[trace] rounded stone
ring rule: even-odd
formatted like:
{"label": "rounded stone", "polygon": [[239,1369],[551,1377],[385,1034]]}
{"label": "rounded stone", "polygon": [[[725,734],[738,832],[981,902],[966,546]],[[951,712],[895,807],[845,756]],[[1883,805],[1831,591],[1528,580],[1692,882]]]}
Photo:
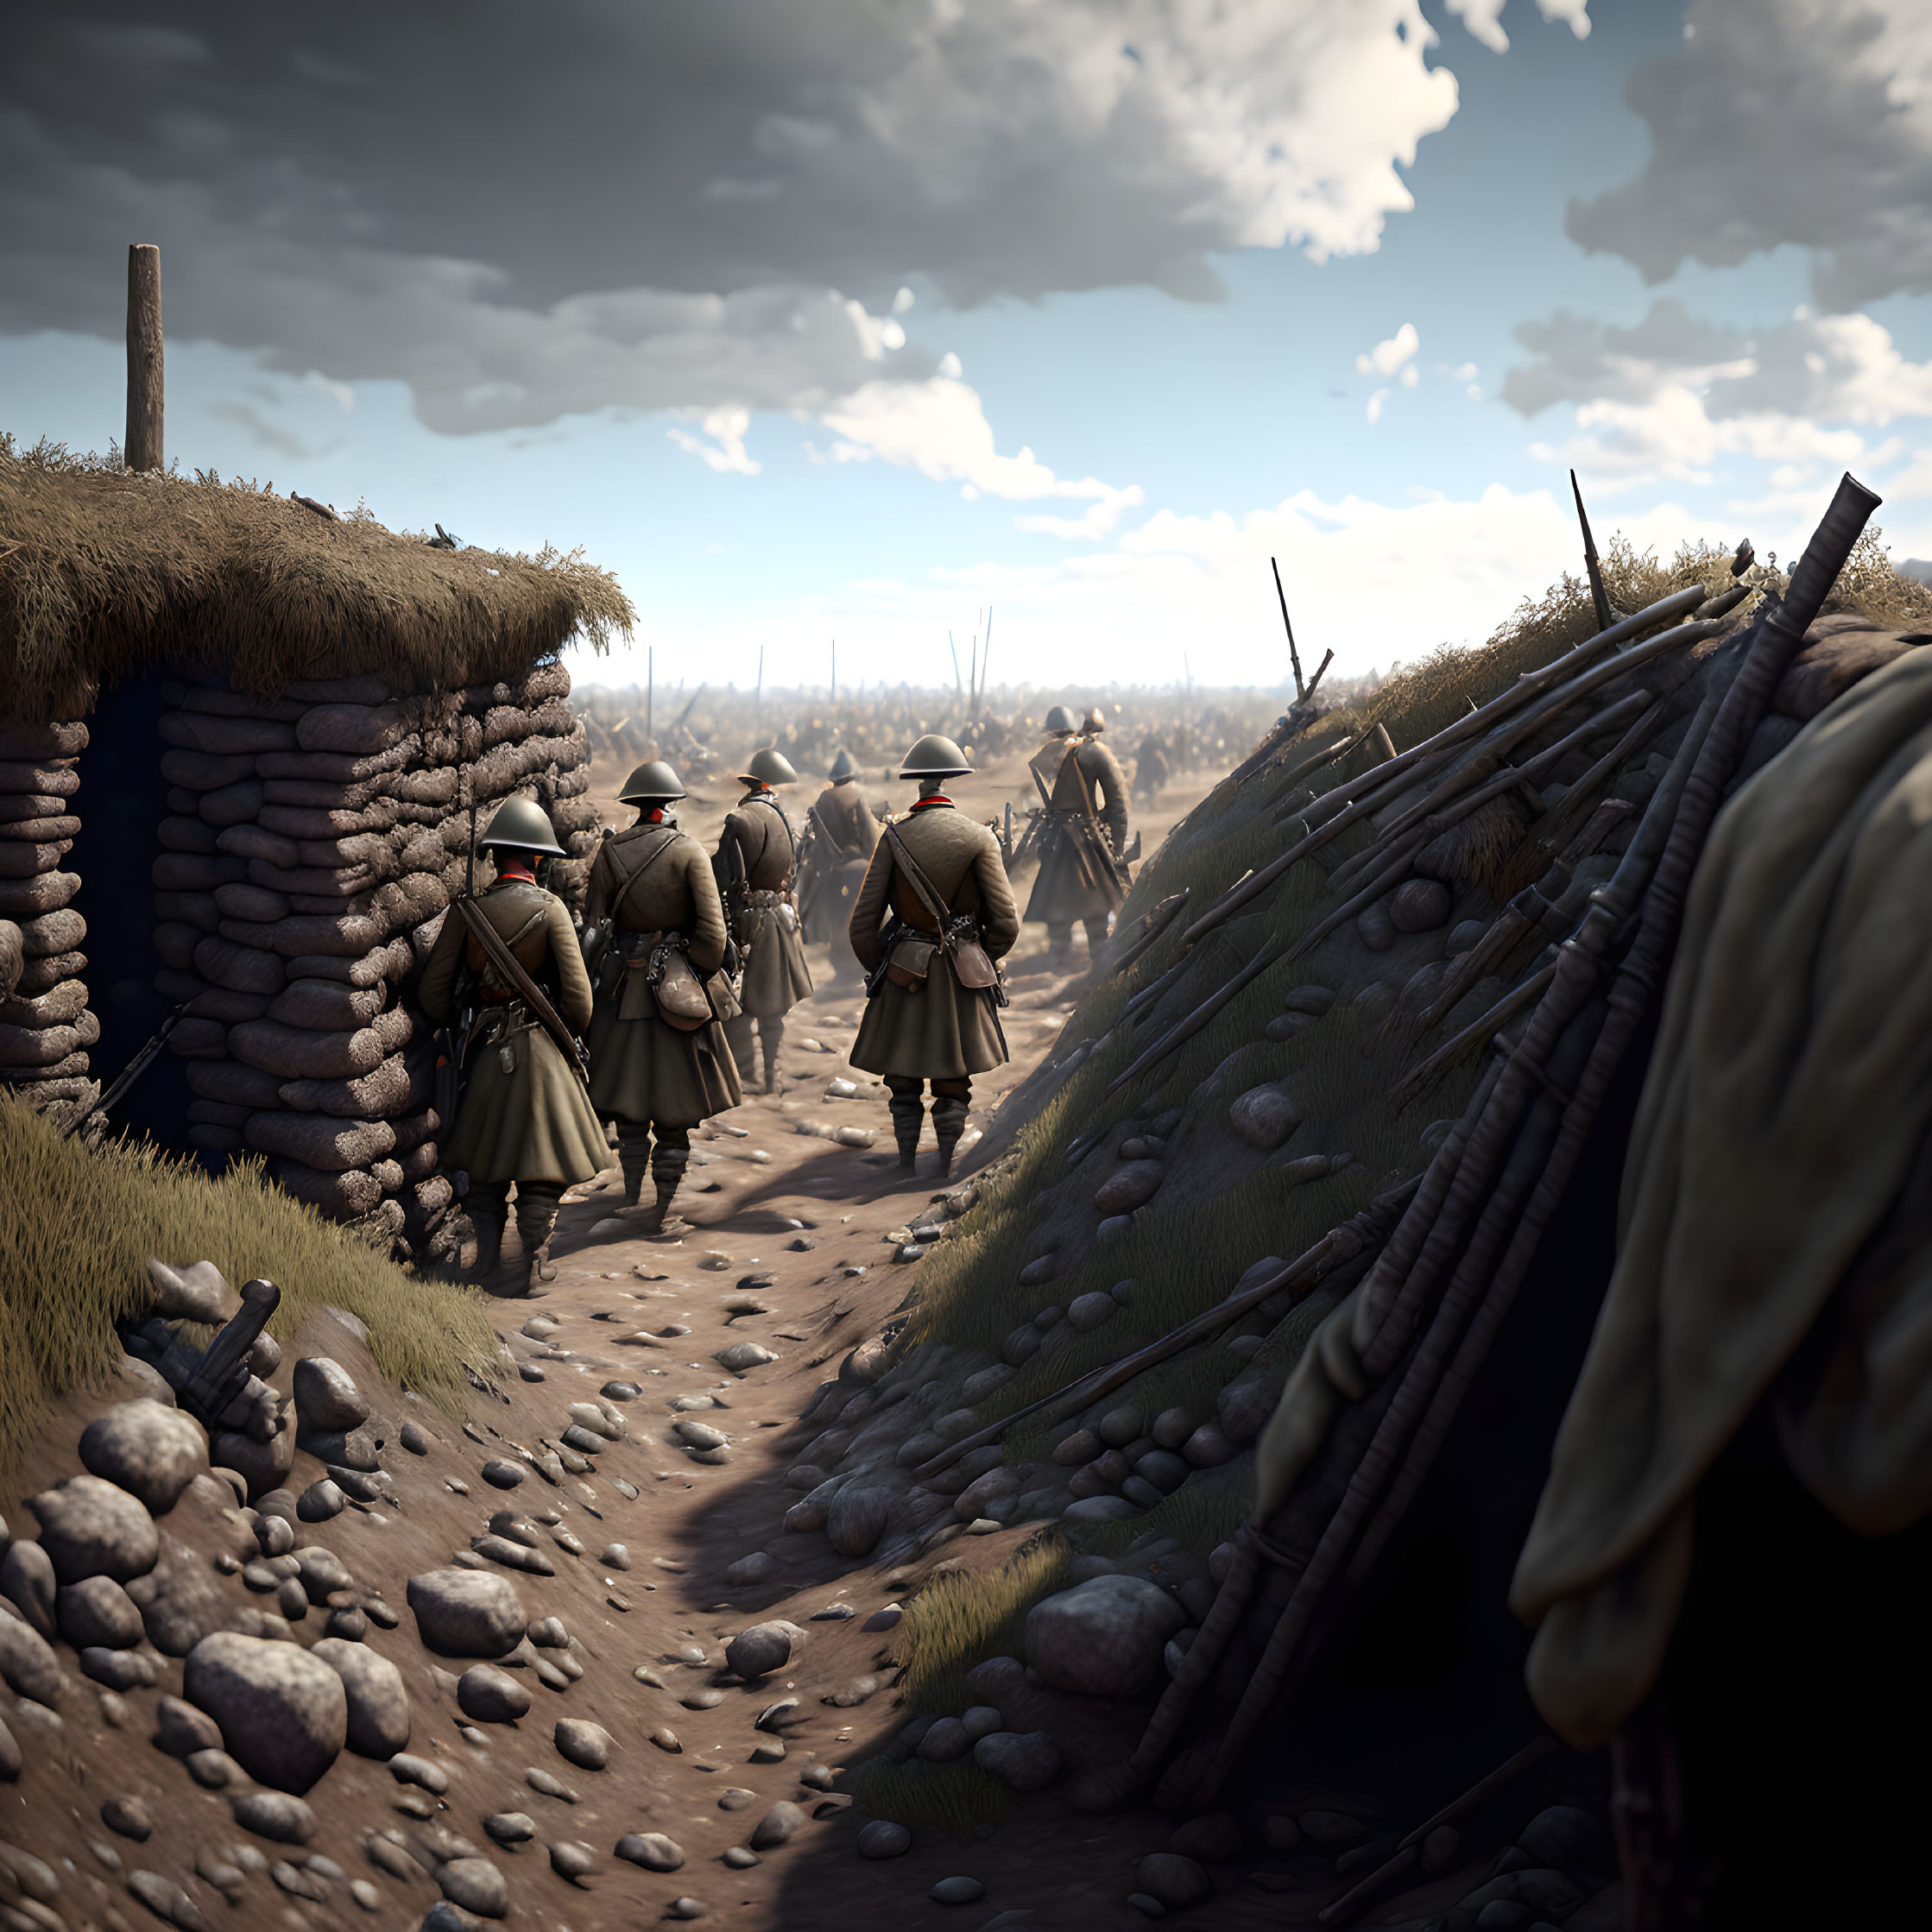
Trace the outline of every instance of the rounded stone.
{"label": "rounded stone", "polygon": [[1144,1578],[1115,1575],[1097,1577],[1041,1601],[1028,1613],[1026,1625],[1026,1660],[1045,1682],[1060,1689],[1111,1697],[1133,1696],[1152,1685],[1160,1671],[1165,1644],[1187,1621],[1182,1605],[1157,1585]]}
{"label": "rounded stone", "polygon": [[931,1887],[928,1896],[936,1902],[948,1905],[957,1905],[975,1903],[983,1897],[985,1889],[982,1882],[969,1876],[959,1875],[941,1879]]}
{"label": "rounded stone", "polygon": [[529,1620],[513,1584],[499,1574],[446,1568],[410,1578],[407,1600],[415,1617],[420,1638],[428,1649],[442,1656],[494,1659],[508,1654],[522,1638]]}
{"label": "rounded stone", "polygon": [[80,1461],[91,1474],[114,1484],[137,1498],[153,1514],[161,1515],[172,1509],[195,1475],[208,1468],[208,1437],[198,1422],[177,1409],[154,1400],[142,1399],[120,1405],[92,1421],[79,1439]]}
{"label": "rounded stone", "polygon": [[527,1714],[532,1702],[531,1692],[511,1674],[488,1664],[478,1664],[464,1672],[458,1683],[458,1702],[464,1714],[477,1722],[501,1723],[513,1721]]}
{"label": "rounded stone", "polygon": [[588,1874],[595,1866],[597,1855],[591,1847],[579,1841],[557,1841],[550,1844],[547,1848],[551,1867],[559,1876],[573,1884]]}
{"label": "rounded stone", "polygon": [[981,1738],[972,1747],[975,1765],[1020,1792],[1041,1790],[1058,1775],[1062,1764],[1061,1753],[1051,1737],[1043,1732],[1022,1733],[998,1731]]}
{"label": "rounded stone", "polygon": [[785,1668],[792,1659],[801,1636],[796,1626],[784,1621],[768,1621],[751,1626],[733,1638],[727,1646],[725,1656],[728,1669],[749,1682]]}
{"label": "rounded stone", "polygon": [[1192,1859],[1175,1853],[1156,1853],[1142,1858],[1136,1868],[1136,1878],[1141,1890],[1170,1909],[1180,1910],[1203,1903],[1213,1894],[1213,1884],[1204,1868]]}
{"label": "rounded stone", "polygon": [[627,1546],[621,1543],[613,1543],[606,1545],[598,1555],[599,1567],[621,1572],[628,1571],[632,1566],[632,1559]]}
{"label": "rounded stone", "polygon": [[306,1844],[316,1830],[316,1821],[311,1808],[300,1797],[279,1791],[256,1791],[238,1796],[230,1801],[231,1813],[240,1828],[276,1843]]}
{"label": "rounded stone", "polygon": [[411,1704],[402,1676],[395,1664],[361,1643],[338,1637],[327,1637],[315,1643],[310,1654],[329,1666],[341,1679],[348,1702],[347,1746],[357,1754],[385,1761],[407,1747],[412,1730]]}
{"label": "rounded stone", "polygon": [[60,1583],[76,1583],[93,1575],[106,1575],[123,1583],[149,1572],[159,1558],[159,1534],[147,1508],[128,1492],[98,1476],[76,1475],[28,1500],[28,1506],[41,1524],[40,1541]]}
{"label": "rounded stone", "polygon": [[892,1493],[882,1488],[848,1486],[833,1500],[828,1515],[825,1531],[835,1550],[849,1557],[862,1557],[870,1553],[883,1534],[891,1512]]}
{"label": "rounded stone", "polygon": [[507,1915],[509,1903],[507,1882],[498,1866],[481,1857],[463,1857],[448,1860],[437,1867],[434,1876],[445,1898],[465,1910],[484,1917],[501,1919]]}
{"label": "rounded stone", "polygon": [[59,1584],[50,1556],[39,1543],[13,1542],[0,1562],[0,1591],[18,1610],[22,1619],[42,1638],[50,1640],[56,1635],[55,1607]]}
{"label": "rounded stone", "polygon": [[1176,1828],[1170,1837],[1170,1850],[1207,1865],[1227,1865],[1239,1857],[1245,1843],[1240,1824],[1229,1812],[1209,1813],[1190,1819]]}
{"label": "rounded stone", "polygon": [[1077,1332],[1092,1332],[1113,1318],[1119,1311],[1120,1305],[1110,1293],[1097,1291],[1077,1297],[1068,1307],[1067,1320]]}
{"label": "rounded stone", "polygon": [[614,1741],[604,1727],[586,1720],[559,1720],[552,1734],[556,1750],[568,1761],[585,1770],[602,1771],[608,1765]]}
{"label": "rounded stone", "polygon": [[1125,1162],[1100,1186],[1094,1196],[1094,1207],[1103,1215],[1130,1214],[1150,1201],[1161,1184],[1165,1173],[1160,1163],[1152,1159]]}
{"label": "rounded stone", "polygon": [[856,1847],[861,1856],[870,1859],[880,1860],[898,1857],[910,1849],[912,1835],[906,1827],[893,1821],[877,1819],[868,1823],[857,1834]]}
{"label": "rounded stone", "polygon": [[1167,1449],[1155,1449],[1142,1455],[1135,1464],[1135,1474],[1164,1495],[1179,1487],[1192,1472],[1190,1467],[1182,1456]]}
{"label": "rounded stone", "polygon": [[293,1370],[293,1389],[296,1409],[303,1429],[326,1431],[347,1431],[368,1419],[370,1407],[346,1369],[327,1356],[299,1359]]}
{"label": "rounded stone", "polygon": [[1449,889],[1437,881],[1417,878],[1410,880],[1398,889],[1388,902],[1388,918],[1398,931],[1411,934],[1433,930],[1447,924],[1454,906]]}
{"label": "rounded stone", "polygon": [[102,1575],[60,1588],[56,1599],[56,1619],[61,1638],[77,1651],[96,1646],[117,1651],[131,1649],[140,1643],[144,1633],[141,1613],[122,1585]]}
{"label": "rounded stone", "polygon": [[1272,1152],[1286,1143],[1302,1122],[1299,1110],[1280,1087],[1271,1083],[1252,1088],[1239,1096],[1229,1108],[1228,1121],[1246,1142],[1261,1152]]}
{"label": "rounded stone", "polygon": [[184,1758],[199,1751],[222,1749],[222,1733],[212,1717],[180,1699],[164,1695],[157,1703],[155,1745],[166,1754]]}
{"label": "rounded stone", "polygon": [[[724,1573],[724,1580],[728,1586],[735,1588],[752,1588],[766,1581],[777,1572],[779,1566],[776,1559],[767,1551],[761,1550],[752,1552],[729,1565]],[[627,1551],[625,1563],[618,1567],[629,1568]]]}
{"label": "rounded stone", "polygon": [[615,1856],[647,1870],[660,1872],[671,1872],[681,1868],[685,1861],[685,1853],[676,1841],[662,1833],[632,1833],[621,1837],[615,1848]]}
{"label": "rounded stone", "polygon": [[956,1717],[944,1716],[930,1725],[916,1746],[918,1756],[930,1762],[946,1763],[963,1758],[972,1750],[975,1740],[968,1733],[963,1721]]}
{"label": "rounded stone", "polygon": [[[57,1656],[45,1638],[22,1621],[10,1614],[0,1613],[0,1676],[20,1697],[50,1708],[58,1702],[66,1682]],[[31,1722],[22,1706],[22,1719]]]}
{"label": "rounded stone", "polygon": [[750,1834],[748,1844],[753,1851],[762,1851],[786,1843],[806,1821],[806,1814],[801,1806],[790,1801],[780,1801],[767,1811]]}
{"label": "rounded stone", "polygon": [[297,1503],[297,1514],[302,1522],[317,1523],[330,1520],[341,1514],[346,1506],[346,1498],[343,1490],[333,1479],[324,1478],[313,1484],[303,1492]]}
{"label": "rounded stone", "polygon": [[153,1833],[153,1819],[140,1797],[130,1796],[110,1797],[100,1805],[101,1822],[117,1834],[137,1842],[145,1841]]}
{"label": "rounded stone", "polygon": [[347,1742],[349,1704],[344,1680],[329,1664],[294,1644],[249,1638],[223,1631],[202,1638],[188,1654],[183,1674],[186,1699],[212,1718],[220,1729],[223,1746],[256,1782],[297,1796],[309,1789],[331,1765]]}
{"label": "rounded stone", "polygon": [[525,1470],[519,1465],[502,1458],[492,1458],[483,1463],[480,1472],[484,1481],[492,1487],[502,1490],[515,1489],[525,1481]]}

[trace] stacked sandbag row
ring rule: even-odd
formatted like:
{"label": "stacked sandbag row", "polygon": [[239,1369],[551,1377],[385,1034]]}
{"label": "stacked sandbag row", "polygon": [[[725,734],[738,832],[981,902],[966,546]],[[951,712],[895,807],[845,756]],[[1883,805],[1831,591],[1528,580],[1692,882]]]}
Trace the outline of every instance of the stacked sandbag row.
{"label": "stacked sandbag row", "polygon": [[89,741],[85,723],[0,726],[0,1082],[29,1096],[38,1108],[66,1108],[98,1098],[98,1085],[90,1079],[90,1049],[98,1039],[98,1020],[89,1009],[83,953],[85,923],[71,904],[82,881],[62,866],[81,824],[73,807],[80,780],[76,760]]}
{"label": "stacked sandbag row", "polygon": [[163,995],[189,1007],[169,1044],[190,1063],[190,1140],[205,1149],[264,1153],[284,1188],[337,1219],[363,1220],[431,1254],[449,1247],[450,1183],[436,1172],[439,1123],[431,1107],[434,1049],[401,994],[439,931],[446,906],[465,881],[472,783],[481,817],[513,792],[535,796],[588,849],[588,752],[567,704],[568,672],[541,666],[519,685],[401,698],[373,677],[299,683],[274,700],[237,693],[212,676],[169,686],[160,728],[171,796],[154,873]]}

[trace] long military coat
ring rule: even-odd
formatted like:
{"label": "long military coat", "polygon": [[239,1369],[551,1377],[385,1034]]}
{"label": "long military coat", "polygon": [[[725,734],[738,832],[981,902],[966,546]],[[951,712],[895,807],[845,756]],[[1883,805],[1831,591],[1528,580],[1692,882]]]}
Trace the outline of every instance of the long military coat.
{"label": "long military coat", "polygon": [[746,959],[740,1001],[744,1012],[755,1016],[780,1016],[811,993],[811,982],[796,912],[789,902],[773,902],[790,887],[796,851],[790,827],[768,789],[751,792],[727,816],[717,848],[722,865],[732,843],[739,849],[749,892],[765,902],[748,905],[737,919],[735,935]]}
{"label": "long military coat", "polygon": [[[868,1002],[849,1058],[852,1065],[881,1075],[953,1080],[988,1070],[1009,1058],[994,990],[960,987],[947,957],[935,951],[925,982],[916,988],[903,988],[886,980]],[[1020,924],[999,847],[991,831],[946,803],[921,804],[891,823],[917,863],[954,913],[976,917],[984,949],[995,960],[1010,950]],[[891,912],[923,933],[936,931],[935,921],[894,862],[890,844],[882,837],[874,851],[848,928],[851,946],[868,975],[881,960],[882,930]]]}
{"label": "long military coat", "polygon": [[1124,887],[1076,828],[1083,821],[1092,837],[1118,854],[1127,843],[1128,790],[1121,767],[1111,750],[1095,736],[1081,739],[1051,739],[1029,762],[1047,790],[1049,816],[1039,839],[1039,868],[1025,916],[1027,920],[1063,924],[1088,919],[1105,919],[1125,899]]}
{"label": "long military coat", "polygon": [[[441,1144],[441,1166],[480,1182],[546,1181],[567,1185],[593,1178],[609,1162],[603,1129],[580,1081],[550,1035],[531,1019],[509,1025],[511,1006],[482,949],[452,906],[425,968],[418,998],[426,1014],[438,1024],[450,1017],[465,977],[479,992],[479,1017],[468,1056],[467,1078],[453,1127]],[[530,881],[501,880],[477,898],[477,906],[569,1026],[579,1032],[592,1019],[592,993],[571,919],[562,901]]]}
{"label": "long military coat", "polygon": [[836,947],[844,944],[851,911],[881,832],[856,779],[828,784],[810,809],[819,834],[811,853],[812,878],[799,883],[801,919],[807,939],[830,942]]}
{"label": "long military coat", "polygon": [[[743,1097],[736,1070],[717,1020],[686,1032],[660,1018],[642,966],[626,966],[614,954],[601,963],[590,1039],[591,1099],[601,1114],[685,1127],[738,1105]],[[723,910],[710,863],[699,843],[673,826],[644,822],[605,839],[591,865],[584,912],[587,928],[611,918],[616,935],[676,932],[687,936],[686,956],[698,977],[709,980],[723,963],[727,936]]]}

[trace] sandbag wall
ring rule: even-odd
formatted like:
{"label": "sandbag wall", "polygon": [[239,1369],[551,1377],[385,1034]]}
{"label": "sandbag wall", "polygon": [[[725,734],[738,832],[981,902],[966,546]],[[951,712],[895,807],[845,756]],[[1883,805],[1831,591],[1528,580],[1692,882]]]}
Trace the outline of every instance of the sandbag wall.
{"label": "sandbag wall", "polygon": [[89,1007],[84,953],[85,922],[70,904],[81,884],[77,875],[60,868],[81,825],[74,807],[80,779],[76,761],[89,740],[84,722],[0,726],[0,1082],[26,1094],[42,1108],[92,1101],[98,1090],[90,1076],[90,1049],[99,1038],[98,1021]]}
{"label": "sandbag wall", "polygon": [[204,1150],[262,1152],[287,1190],[337,1219],[370,1221],[421,1254],[439,1255],[453,1246],[450,1182],[436,1173],[439,1123],[430,1106],[434,1050],[400,994],[436,939],[451,899],[464,885],[472,785],[483,824],[496,803],[515,792],[535,798],[550,813],[568,850],[586,854],[596,843],[586,741],[567,703],[568,671],[553,664],[537,666],[522,682],[427,695],[396,694],[374,677],[296,683],[274,700],[235,692],[214,675],[171,684],[159,727],[170,798],[154,869],[161,993],[188,1007],[169,1045],[189,1063],[189,1140]]}

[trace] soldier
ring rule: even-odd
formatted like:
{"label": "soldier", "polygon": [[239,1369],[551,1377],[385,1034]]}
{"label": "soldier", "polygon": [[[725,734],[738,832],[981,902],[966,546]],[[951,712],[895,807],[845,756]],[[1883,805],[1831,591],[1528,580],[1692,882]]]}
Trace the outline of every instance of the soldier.
{"label": "soldier", "polygon": [[971,1076],[1004,1063],[1009,1058],[997,1014],[1003,998],[994,964],[1018,937],[1019,919],[998,843],[990,830],[956,810],[943,789],[946,780],[971,770],[955,742],[928,734],[908,751],[899,775],[919,782],[919,798],[908,812],[887,822],[853,910],[849,943],[868,976],[868,1001],[849,1058],[852,1065],[882,1076],[887,1088],[901,1173],[913,1172],[923,1116],[922,1086],[930,1082],[941,1176],[949,1173],[969,1105]]}
{"label": "soldier", "polygon": [[1136,755],[1133,792],[1135,800],[1144,811],[1153,806],[1172,775],[1167,754],[1157,730],[1151,727],[1144,736]]}
{"label": "soldier", "polygon": [[754,752],[749,771],[738,776],[748,792],[726,818],[712,864],[744,964],[739,1013],[723,1028],[743,1087],[748,1089],[754,1077],[753,1030],[754,1020],[764,1064],[764,1092],[773,1092],[786,1011],[811,994],[811,983],[790,888],[797,855],[793,835],[772,787],[798,783],[798,773],[784,755],[768,746]]}
{"label": "soldier", "polygon": [[1025,918],[1047,924],[1051,962],[1062,970],[1070,967],[1074,921],[1084,923],[1090,952],[1096,955],[1108,933],[1109,917],[1125,899],[1125,878],[1117,857],[1126,850],[1128,792],[1120,765],[1098,736],[1105,723],[1097,710],[1090,711],[1083,734],[1064,706],[1055,704],[1044,720],[1048,740],[1029,763],[1045,808],[1039,835],[1039,867]]}
{"label": "soldier", "polygon": [[582,1081],[573,1038],[591,1020],[592,993],[572,922],[562,902],[536,884],[534,864],[539,856],[562,856],[550,821],[534,802],[514,798],[500,806],[481,843],[497,862],[496,882],[470,903],[501,942],[517,972],[472,929],[458,907],[451,908],[426,966],[419,991],[423,1012],[439,1023],[472,1002],[479,1013],[466,1036],[463,1058],[466,1076],[453,1125],[440,1150],[444,1169],[467,1176],[466,1208],[477,1231],[477,1275],[487,1279],[498,1270],[512,1183],[522,1252],[520,1275],[499,1291],[529,1295],[565,1188],[602,1172],[609,1157],[605,1135]]}
{"label": "soldier", "polygon": [[673,768],[660,760],[634,771],[619,798],[639,809],[635,824],[604,840],[591,866],[586,903],[586,929],[600,933],[595,1013],[590,1030],[590,1097],[601,1114],[616,1117],[627,1206],[637,1204],[647,1165],[655,1185],[655,1202],[641,1220],[644,1233],[660,1233],[689,1159],[690,1129],[705,1118],[737,1106],[743,1096],[717,1020],[737,1009],[721,973],[728,936],[715,877],[700,844],[677,828],[669,807],[686,794]]}
{"label": "soldier", "polygon": [[857,782],[858,768],[848,751],[842,749],[831,765],[826,786],[808,811],[809,825],[800,858],[799,897],[801,927],[807,940],[830,943],[836,984],[864,975],[847,938],[850,912],[880,834],[877,824]]}

